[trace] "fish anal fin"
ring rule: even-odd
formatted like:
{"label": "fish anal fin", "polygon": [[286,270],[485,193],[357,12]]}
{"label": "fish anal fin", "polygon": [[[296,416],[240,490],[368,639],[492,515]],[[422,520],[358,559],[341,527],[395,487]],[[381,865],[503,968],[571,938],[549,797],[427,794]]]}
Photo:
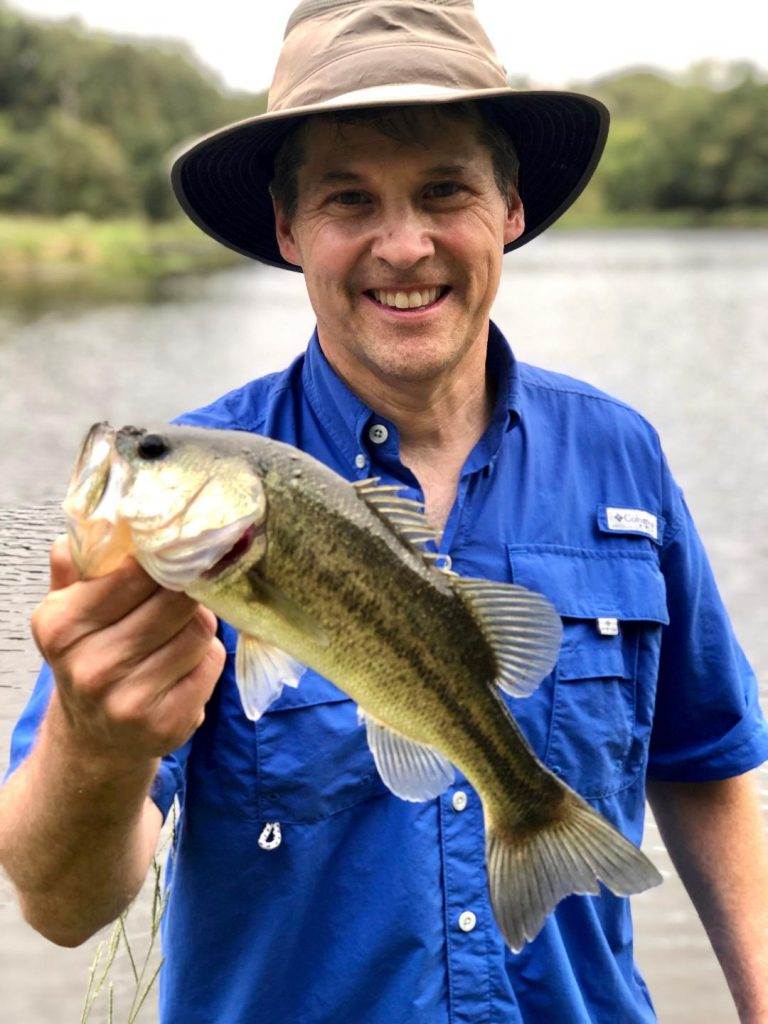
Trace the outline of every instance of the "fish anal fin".
{"label": "fish anal fin", "polygon": [[423,802],[438,796],[454,781],[455,773],[452,764],[432,747],[413,741],[378,721],[358,707],[358,721],[365,721],[368,744],[382,780],[393,793],[402,799],[414,802]]}
{"label": "fish anal fin", "polygon": [[562,622],[553,605],[545,596],[519,585],[454,576],[451,580],[456,591],[472,611],[493,651],[496,663],[497,672],[494,682],[505,692],[516,697],[529,696],[553,667],[558,657],[562,635]]}
{"label": "fish anal fin", "polygon": [[235,676],[244,711],[250,720],[258,720],[266,709],[281,693],[284,685],[297,686],[305,667],[281,649],[265,643],[256,637],[241,633],[238,637],[235,661]]}

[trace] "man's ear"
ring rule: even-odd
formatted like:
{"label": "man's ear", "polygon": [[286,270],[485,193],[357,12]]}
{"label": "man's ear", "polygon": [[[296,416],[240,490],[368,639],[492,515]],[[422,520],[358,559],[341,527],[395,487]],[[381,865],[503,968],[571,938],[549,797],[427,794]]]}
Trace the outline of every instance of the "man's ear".
{"label": "man's ear", "polygon": [[272,201],[276,233],[276,238],[280,252],[284,260],[294,265],[301,266],[300,254],[292,230],[292,223],[288,218],[283,210],[272,196]]}
{"label": "man's ear", "polygon": [[525,229],[525,222],[522,201],[516,188],[512,186],[507,204],[504,228],[504,246],[520,237]]}

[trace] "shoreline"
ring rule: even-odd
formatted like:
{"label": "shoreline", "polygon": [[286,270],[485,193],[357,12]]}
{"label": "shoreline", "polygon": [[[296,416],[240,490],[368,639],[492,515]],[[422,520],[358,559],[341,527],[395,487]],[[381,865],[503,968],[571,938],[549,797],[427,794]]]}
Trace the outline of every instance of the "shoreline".
{"label": "shoreline", "polygon": [[[136,217],[97,221],[79,213],[60,218],[0,214],[0,305],[33,305],[58,300],[65,302],[116,299],[152,299],[168,279],[242,266],[248,259],[219,244],[184,217],[156,224]],[[768,230],[768,209],[704,211],[684,210],[621,213],[593,210],[586,205],[581,211],[578,206],[552,225],[553,232],[572,232],[701,229],[743,230]]]}

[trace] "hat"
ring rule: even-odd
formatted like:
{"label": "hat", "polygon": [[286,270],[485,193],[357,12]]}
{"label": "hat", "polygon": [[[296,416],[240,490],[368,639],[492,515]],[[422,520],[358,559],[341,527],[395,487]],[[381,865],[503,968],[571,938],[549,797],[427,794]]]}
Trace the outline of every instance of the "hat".
{"label": "hat", "polygon": [[269,185],[274,173],[274,157],[287,133],[305,116],[329,111],[390,105],[446,103],[478,99],[490,107],[495,121],[509,133],[519,158],[518,188],[525,213],[525,231],[504,250],[516,249],[541,233],[571,205],[586,186],[603,151],[610,117],[602,102],[576,92],[515,90],[508,85],[506,74],[476,16],[471,0],[302,0],[288,21],[265,113],[226,126],[185,145],[172,157],[171,180],[175,195],[188,216],[207,234],[235,251],[279,268],[301,270],[283,259],[278,249]]}

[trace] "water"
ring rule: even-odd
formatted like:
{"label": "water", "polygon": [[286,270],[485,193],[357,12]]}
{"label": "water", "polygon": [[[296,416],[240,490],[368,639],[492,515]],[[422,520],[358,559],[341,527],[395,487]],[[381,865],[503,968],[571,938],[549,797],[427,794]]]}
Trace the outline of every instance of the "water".
{"label": "water", "polygon": [[[758,584],[767,578],[768,442],[765,396],[768,390],[768,232],[682,232],[548,233],[508,257],[494,315],[520,359],[586,379],[638,408],[659,428],[672,469],[684,489],[713,562],[721,591],[748,655],[763,680],[768,666],[768,608]],[[69,311],[0,312],[0,507],[28,505],[60,499],[83,429],[98,418],[118,423],[164,420],[259,375],[284,366],[305,344],[314,322],[300,275],[250,265],[202,279],[178,281],[163,288],[152,304],[118,304]],[[644,846],[668,877],[665,885],[634,900],[639,959],[664,1024],[731,1024],[736,1015],[706,938],[671,867],[654,824],[649,822]],[[87,970],[96,942],[74,951],[53,948],[22,923],[7,886],[0,880],[0,1019],[48,1024],[79,1020]],[[0,656],[0,771],[5,768],[8,737],[38,660],[25,631],[26,607],[4,600],[0,589],[0,629],[16,638]],[[30,606],[45,587],[45,529],[31,533],[24,599]],[[132,933],[140,947],[147,940],[147,898],[135,911]],[[129,986],[126,966],[117,973],[120,995]],[[763,792],[768,809],[768,772],[762,770]],[[105,1020],[101,1007],[91,1020]],[[141,1020],[153,1020],[151,1006]]]}

